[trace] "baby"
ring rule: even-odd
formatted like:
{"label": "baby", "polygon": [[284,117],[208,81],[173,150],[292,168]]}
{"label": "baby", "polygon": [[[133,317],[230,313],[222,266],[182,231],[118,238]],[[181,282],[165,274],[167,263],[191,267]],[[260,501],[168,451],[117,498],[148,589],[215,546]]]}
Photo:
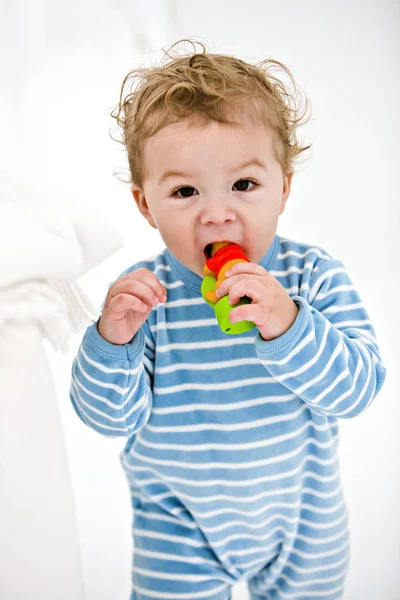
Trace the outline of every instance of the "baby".
{"label": "baby", "polygon": [[[296,157],[309,148],[299,146],[295,134],[302,115],[281,81],[270,73],[278,66],[293,79],[287,67],[272,58],[253,66],[232,56],[208,53],[202,43],[202,51],[176,57],[157,67],[142,67],[129,72],[122,85],[119,105],[113,114],[123,133],[129,161],[133,199],[147,222],[161,233],[165,249],[128,267],[109,287],[99,320],[87,328],[72,367],[71,402],[82,421],[101,434],[128,438],[120,457],[131,491],[133,514],[132,600],[229,600],[233,584],[245,579],[252,600],[332,600],[342,597],[349,563],[348,516],[341,485],[338,455],[338,419],[358,417],[370,404],[383,386],[386,373],[367,311],[343,265],[320,247],[278,236],[276,226],[289,198]],[[201,295],[201,286],[211,243],[238,243],[248,260],[235,263],[218,289],[217,297],[228,296],[233,307],[246,295],[251,301],[230,310],[230,322],[251,321],[256,327],[235,336],[221,331],[212,308]],[[134,91],[127,87],[139,79]]]}

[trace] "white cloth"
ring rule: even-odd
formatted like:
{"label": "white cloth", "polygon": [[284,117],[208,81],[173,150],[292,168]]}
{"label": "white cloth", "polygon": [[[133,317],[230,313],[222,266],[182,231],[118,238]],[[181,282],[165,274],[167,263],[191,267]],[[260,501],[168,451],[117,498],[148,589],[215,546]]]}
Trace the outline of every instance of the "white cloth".
{"label": "white cloth", "polygon": [[123,246],[123,240],[117,230],[92,210],[59,198],[49,198],[46,191],[33,190],[25,184],[0,177],[0,254],[2,258],[0,270],[0,329],[7,321],[22,322],[28,319],[36,321],[42,336],[48,338],[55,350],[67,351],[71,335],[80,331],[93,319],[97,319],[99,314],[75,280],[100,263]]}
{"label": "white cloth", "polygon": [[0,477],[0,565],[0,599],[22,600],[28,597],[43,600],[84,600],[83,574],[79,552],[79,537],[62,427],[58,409],[54,383],[41,339],[47,338],[55,350],[67,351],[69,337],[83,329],[98,313],[75,280],[124,245],[120,234],[102,218],[91,210],[32,189],[26,185],[2,178],[0,174]]}

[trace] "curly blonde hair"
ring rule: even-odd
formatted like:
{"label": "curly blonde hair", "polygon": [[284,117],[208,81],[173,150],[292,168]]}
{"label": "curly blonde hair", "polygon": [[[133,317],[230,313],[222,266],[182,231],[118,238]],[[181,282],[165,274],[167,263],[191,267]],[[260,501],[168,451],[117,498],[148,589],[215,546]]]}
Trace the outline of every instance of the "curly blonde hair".
{"label": "curly blonde hair", "polygon": [[[294,170],[295,159],[312,145],[303,147],[297,142],[296,129],[308,121],[301,122],[307,111],[308,101],[306,97],[304,111],[296,103],[296,84],[289,69],[278,60],[268,59],[252,65],[230,55],[209,53],[203,43],[185,39],[177,41],[164,55],[172,60],[158,66],[135,68],[126,75],[122,83],[119,102],[111,113],[120,128],[123,141],[114,139],[126,147],[130,173],[130,182],[142,190],[145,176],[142,154],[142,143],[165,126],[182,118],[194,115],[202,117],[205,122],[212,120],[222,123],[238,122],[233,117],[235,110],[252,109],[247,111],[254,123],[263,123],[272,135],[274,155],[281,167],[283,175]],[[284,69],[293,84],[294,91],[291,95],[281,80],[273,76],[271,71],[275,67]],[[177,45],[187,41],[193,45],[194,52],[176,57],[170,56],[169,52]],[[202,47],[203,52],[196,52],[196,42]]]}

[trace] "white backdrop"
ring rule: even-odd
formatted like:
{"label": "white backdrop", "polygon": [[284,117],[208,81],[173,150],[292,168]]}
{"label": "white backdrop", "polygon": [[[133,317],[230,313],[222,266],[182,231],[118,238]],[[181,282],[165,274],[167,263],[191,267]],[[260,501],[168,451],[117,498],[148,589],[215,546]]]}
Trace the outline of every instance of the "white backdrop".
{"label": "white backdrop", "polygon": [[[126,72],[139,64],[158,61],[165,49],[181,38],[202,39],[212,51],[234,54],[252,63],[270,57],[286,63],[311,102],[313,119],[299,131],[301,141],[313,144],[310,158],[294,177],[288,205],[279,222],[278,234],[321,246],[344,263],[361,296],[373,322],[388,375],[382,391],[366,413],[353,420],[341,422],[341,462],[352,536],[352,560],[344,600],[400,600],[400,524],[397,508],[400,504],[399,381],[395,362],[400,359],[399,263],[400,251],[400,214],[397,188],[400,90],[399,71],[400,43],[400,5],[394,0],[344,2],[249,0],[245,3],[226,0],[176,1],[72,0],[68,2],[15,0],[2,10],[1,40],[7,50],[0,74],[7,85],[0,98],[1,168],[28,181],[33,180],[51,186],[57,203],[57,188],[93,206],[120,230],[126,247],[78,281],[95,306],[100,306],[110,282],[127,266],[162,249],[162,240],[137,211],[127,186],[112,178],[113,169],[127,166],[121,146],[108,137],[114,122],[108,114],[119,98],[120,85]],[[86,427],[74,413],[68,397],[70,369],[82,336],[76,336],[68,355],[60,355],[45,347],[52,367],[67,448],[81,542],[81,556],[87,600],[128,600],[130,587],[131,541],[131,513],[128,489],[117,457],[125,441],[105,438]],[[244,586],[234,589],[234,600],[248,598]]]}

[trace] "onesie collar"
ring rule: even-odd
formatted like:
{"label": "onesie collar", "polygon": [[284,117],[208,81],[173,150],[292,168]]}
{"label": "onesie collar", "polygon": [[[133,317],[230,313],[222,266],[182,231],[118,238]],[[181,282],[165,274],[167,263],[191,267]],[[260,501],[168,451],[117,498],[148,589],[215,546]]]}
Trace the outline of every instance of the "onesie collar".
{"label": "onesie collar", "polygon": [[[201,284],[204,279],[189,269],[172,254],[170,250],[167,247],[164,252],[167,264],[169,264],[171,268],[188,287],[201,294]],[[262,266],[266,269],[270,267],[276,255],[280,242],[280,237],[276,233],[268,250],[259,263]]]}

